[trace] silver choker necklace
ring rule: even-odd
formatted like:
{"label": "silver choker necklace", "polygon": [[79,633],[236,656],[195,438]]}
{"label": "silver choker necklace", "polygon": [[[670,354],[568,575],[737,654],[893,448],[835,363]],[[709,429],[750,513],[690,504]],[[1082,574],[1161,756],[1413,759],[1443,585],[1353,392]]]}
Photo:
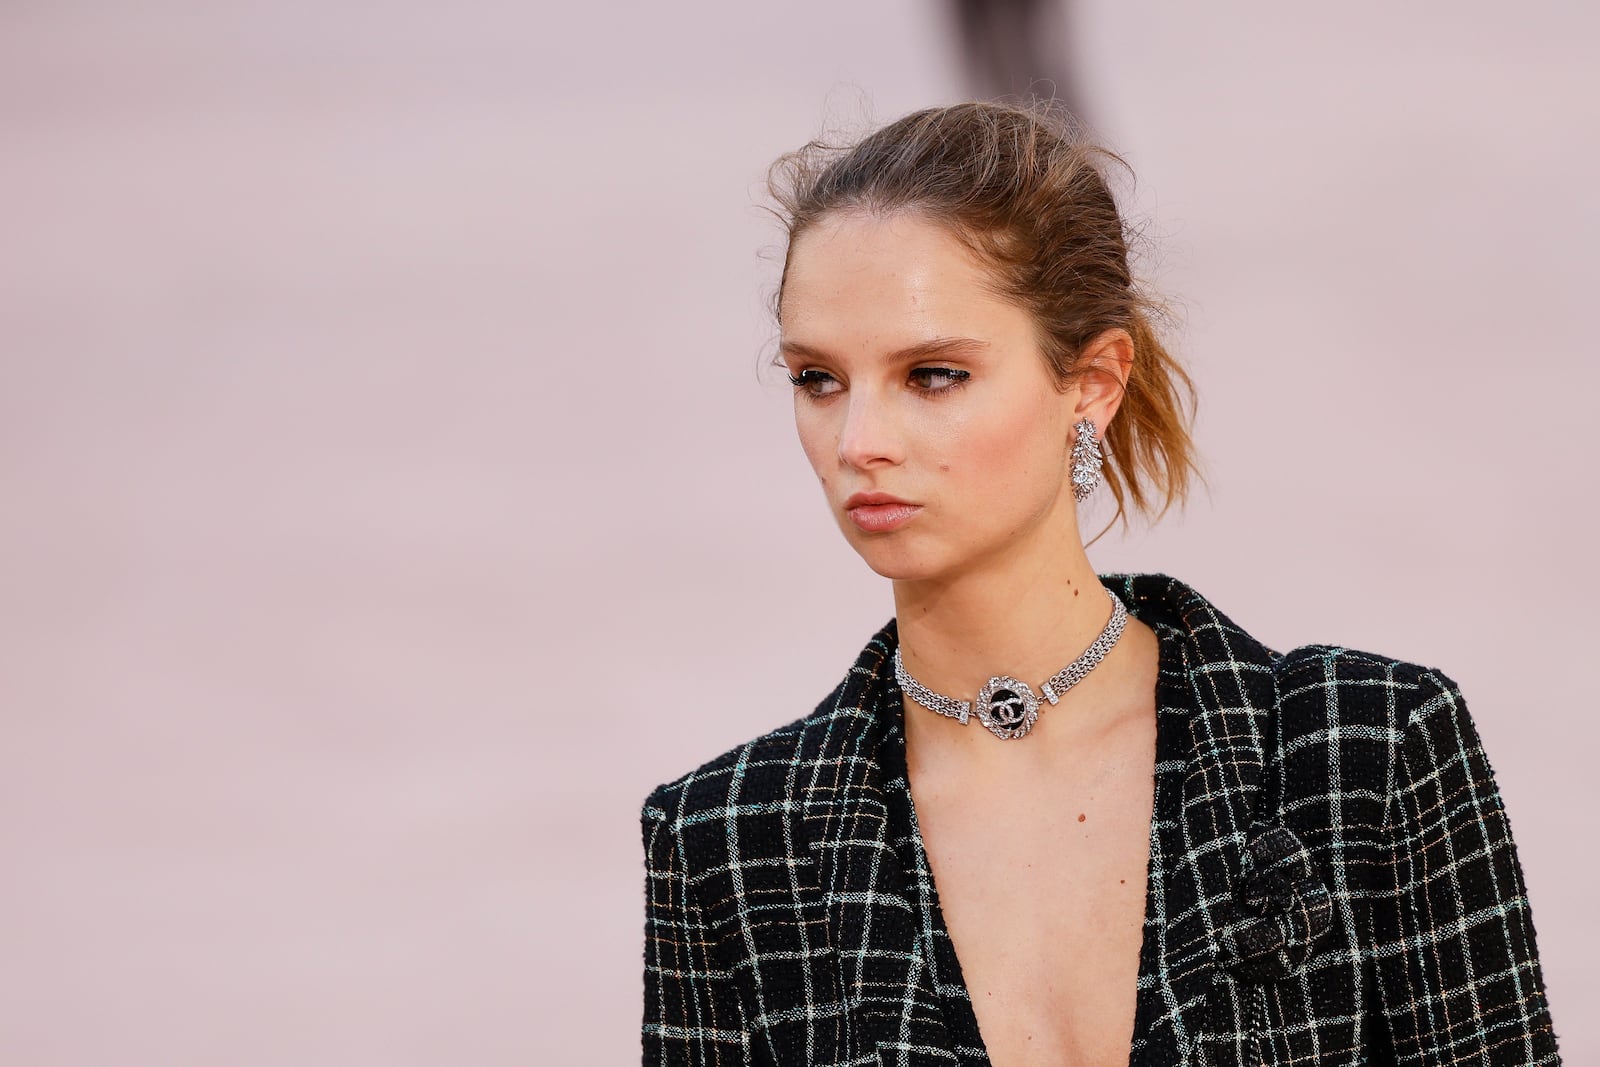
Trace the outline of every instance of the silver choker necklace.
{"label": "silver choker necklace", "polygon": [[[959,700],[933,691],[920,684],[904,669],[898,644],[893,655],[895,676],[902,689],[923,707],[966,724],[976,705],[976,715],[984,727],[1001,739],[1020,738],[1029,732],[1039,717],[1040,700],[1027,683],[1006,675],[992,676],[980,690],[975,703]],[[1053,705],[1058,703],[1060,696],[1083,679],[1109,652],[1122,634],[1128,614],[1124,602],[1110,589],[1105,590],[1113,602],[1112,615],[1103,631],[1083,653],[1041,686],[1042,695]]]}

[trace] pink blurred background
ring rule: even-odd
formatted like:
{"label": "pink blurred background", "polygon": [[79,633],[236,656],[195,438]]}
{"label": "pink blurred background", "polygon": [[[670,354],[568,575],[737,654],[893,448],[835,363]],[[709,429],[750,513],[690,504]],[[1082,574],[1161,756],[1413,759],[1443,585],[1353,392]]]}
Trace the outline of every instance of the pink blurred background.
{"label": "pink blurred background", "polygon": [[[0,596],[0,848],[0,1060],[8,1064],[610,1064],[635,1060],[641,1006],[643,869],[637,810],[650,787],[812,708],[892,611],[889,589],[843,543],[793,437],[787,384],[765,372],[777,231],[756,206],[766,162],[830,124],[852,126],[965,96],[950,26],[926,2],[654,5],[386,4],[342,0],[92,5],[63,0],[0,9]],[[1600,1056],[1600,1037],[1583,1013],[1595,995],[1593,696],[1584,684],[1596,643],[1593,261],[1600,244],[1592,8],[1480,4],[1194,5],[1098,2],[1072,12],[1073,73],[1093,121],[1139,175],[1133,201],[1160,253],[1145,269],[1179,304],[1213,490],[1152,530],[1108,535],[1090,550],[1098,569],[1164,571],[1183,578],[1271,645],[1333,641],[1438,666],[1461,683],[1495,765],[1522,851],[1562,1050],[1573,1064]]]}

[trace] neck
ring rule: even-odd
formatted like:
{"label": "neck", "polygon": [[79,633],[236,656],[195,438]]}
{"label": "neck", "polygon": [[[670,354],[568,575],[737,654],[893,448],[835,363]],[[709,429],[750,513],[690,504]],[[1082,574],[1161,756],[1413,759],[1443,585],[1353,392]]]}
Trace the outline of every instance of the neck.
{"label": "neck", "polygon": [[[988,678],[1003,673],[1027,682],[1037,694],[1042,683],[1080,655],[1106,627],[1113,607],[1073,528],[1023,547],[1013,546],[1002,560],[980,562],[958,574],[934,579],[895,581],[894,592],[899,643],[904,666],[917,681],[938,693],[971,702]],[[1014,757],[1016,746],[1044,747],[1036,733],[1054,733],[1062,724],[1044,721],[1059,718],[1046,703],[1039,724],[1024,738],[1000,742],[973,719],[966,726],[918,707],[906,696],[908,746],[916,736],[940,745],[955,745],[984,760]],[[1120,672],[1115,651],[1061,701],[1065,706],[1084,690],[1101,689]]]}

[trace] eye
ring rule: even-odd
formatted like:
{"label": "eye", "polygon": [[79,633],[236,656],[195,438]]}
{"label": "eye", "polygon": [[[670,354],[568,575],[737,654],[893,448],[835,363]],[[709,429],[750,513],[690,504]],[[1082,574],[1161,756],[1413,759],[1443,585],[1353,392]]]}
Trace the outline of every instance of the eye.
{"label": "eye", "polygon": [[945,384],[927,386],[926,392],[945,392],[957,388],[970,378],[970,372],[965,369],[934,366],[916,368],[910,373],[913,378],[931,376],[933,380],[941,381]]}
{"label": "eye", "polygon": [[[938,366],[914,368],[908,376],[919,384],[917,391],[928,393],[946,393],[960,387],[971,377],[971,372],[963,369]],[[836,379],[825,371],[809,367],[798,374],[789,374],[788,379],[793,387],[818,400],[840,390],[823,387],[829,384],[839,385]]]}
{"label": "eye", "polygon": [[787,376],[792,385],[798,389],[802,389],[812,396],[818,397],[826,394],[813,387],[822,384],[834,381],[832,376],[823,371],[815,369],[807,369],[802,371],[797,375],[791,373]]}

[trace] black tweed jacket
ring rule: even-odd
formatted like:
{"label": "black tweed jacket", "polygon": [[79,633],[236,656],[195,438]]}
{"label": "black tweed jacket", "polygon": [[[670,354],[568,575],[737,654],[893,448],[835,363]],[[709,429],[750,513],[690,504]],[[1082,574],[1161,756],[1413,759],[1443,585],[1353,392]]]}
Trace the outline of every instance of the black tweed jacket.
{"label": "black tweed jacket", "polygon": [[[1333,645],[1308,645],[1280,654],[1260,644],[1186,584],[1163,574],[1102,575],[1141,621],[1179,633],[1189,694],[1180,729],[1167,729],[1158,761],[1182,760],[1181,791],[1153,820],[1143,974],[1132,1061],[1152,1065],[1548,1065],[1559,1064],[1523,875],[1491,770],[1457,685],[1438,670]],[[892,845],[881,767],[869,743],[873,726],[901,700],[890,659],[898,634],[892,618],[866,645],[842,682],[810,714],[739,746],[651,792],[641,811],[647,870],[642,1042],[644,1064],[951,1065],[957,1062],[929,974],[916,906]]]}

